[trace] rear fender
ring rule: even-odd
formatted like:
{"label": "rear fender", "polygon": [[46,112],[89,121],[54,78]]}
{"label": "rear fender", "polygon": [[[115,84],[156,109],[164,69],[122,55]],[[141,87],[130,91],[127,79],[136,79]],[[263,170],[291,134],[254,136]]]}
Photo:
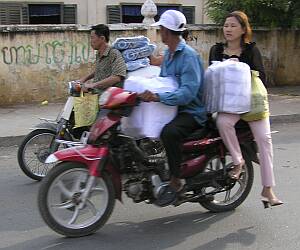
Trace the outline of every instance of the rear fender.
{"label": "rear fender", "polygon": [[69,162],[78,162],[82,163],[88,167],[90,175],[98,177],[101,177],[102,173],[105,172],[109,173],[112,178],[113,183],[116,191],[116,198],[121,201],[121,192],[122,188],[121,183],[121,177],[119,173],[114,166],[110,164],[109,157],[109,149],[106,147],[95,147],[91,145],[86,145],[82,146],[78,146],[64,149],[56,152],[52,154],[46,159],[46,163],[51,163],[60,161]]}

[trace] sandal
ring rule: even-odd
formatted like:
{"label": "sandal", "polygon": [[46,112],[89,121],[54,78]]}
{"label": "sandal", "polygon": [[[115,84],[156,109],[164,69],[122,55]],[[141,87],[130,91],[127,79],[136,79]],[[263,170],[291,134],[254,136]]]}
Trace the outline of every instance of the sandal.
{"label": "sandal", "polygon": [[243,160],[240,164],[236,165],[233,165],[233,169],[228,172],[228,174],[231,179],[238,180],[240,177],[243,171],[243,166],[245,165],[245,161]]}

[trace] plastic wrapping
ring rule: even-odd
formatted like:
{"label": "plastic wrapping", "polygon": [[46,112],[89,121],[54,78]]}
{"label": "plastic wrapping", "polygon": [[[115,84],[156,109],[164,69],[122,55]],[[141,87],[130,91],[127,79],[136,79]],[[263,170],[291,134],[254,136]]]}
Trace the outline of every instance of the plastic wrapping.
{"label": "plastic wrapping", "polygon": [[150,62],[149,58],[145,57],[144,58],[136,59],[138,60],[130,61],[126,62],[127,71],[134,71],[140,68],[144,68],[145,67],[150,66]]}
{"label": "plastic wrapping", "polygon": [[147,45],[142,47],[131,49],[124,50],[122,53],[123,57],[125,61],[125,62],[132,61],[139,59],[139,58],[148,57],[152,54],[156,47],[157,46],[153,44],[149,44]]}
{"label": "plastic wrapping", "polygon": [[117,38],[112,45],[115,48],[119,50],[134,49],[134,48],[143,47],[149,44],[149,42],[150,42],[148,38],[144,36],[138,36],[134,37],[127,37]]}
{"label": "plastic wrapping", "polygon": [[[142,138],[146,137],[159,139],[162,128],[168,123],[176,116],[177,112],[177,106],[170,106],[163,104],[159,102],[141,102],[139,106],[135,107],[133,111],[129,117],[122,118],[121,124],[121,128],[122,132],[128,135],[132,136],[136,138]],[[145,78],[143,77],[133,76],[124,81],[124,89],[140,93],[146,90],[149,90],[155,93],[171,92],[178,88],[177,82],[173,78],[163,77]]]}
{"label": "plastic wrapping", "polygon": [[144,68],[136,69],[138,70],[128,72],[127,77],[128,79],[131,76],[139,76],[147,78],[151,78],[159,76],[161,70],[162,69],[158,66],[151,65]]}
{"label": "plastic wrapping", "polygon": [[259,77],[259,72],[257,71],[252,70],[251,73],[252,73],[251,102],[251,111],[247,113],[241,115],[241,119],[242,119],[248,122],[250,121],[254,121],[264,119],[268,117],[269,117],[269,109],[268,94],[266,89],[264,85]]}
{"label": "plastic wrapping", "polygon": [[209,66],[205,72],[204,81],[204,101],[208,112],[224,112],[238,114],[249,112],[251,105],[251,74],[250,67],[246,63],[233,61],[231,60],[227,60],[223,62],[213,62],[213,64]]}

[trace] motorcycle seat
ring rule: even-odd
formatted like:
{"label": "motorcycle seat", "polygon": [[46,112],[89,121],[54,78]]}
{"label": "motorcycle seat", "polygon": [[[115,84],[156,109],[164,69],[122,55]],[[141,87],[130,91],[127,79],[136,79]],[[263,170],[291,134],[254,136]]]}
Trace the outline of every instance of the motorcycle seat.
{"label": "motorcycle seat", "polygon": [[[206,122],[205,126],[198,129],[191,134],[186,138],[185,137],[184,142],[194,140],[199,140],[204,138],[208,136],[209,137],[215,137],[219,136],[218,130],[216,124],[216,116],[208,116],[208,120]],[[240,120],[236,123],[235,128],[237,131],[244,130],[250,130],[249,124],[246,121]]]}

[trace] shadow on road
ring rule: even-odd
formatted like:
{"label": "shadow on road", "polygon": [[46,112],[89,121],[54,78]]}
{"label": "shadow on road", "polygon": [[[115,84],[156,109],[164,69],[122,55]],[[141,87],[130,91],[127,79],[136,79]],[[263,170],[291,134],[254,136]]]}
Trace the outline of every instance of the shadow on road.
{"label": "shadow on road", "polygon": [[[53,250],[70,249],[98,249],[103,249],[108,250],[117,249],[142,250],[165,249],[176,246],[181,243],[188,240],[193,237],[201,237],[201,232],[210,229],[210,226],[233,214],[234,212],[221,213],[217,214],[211,213],[190,212],[188,213],[151,220],[138,223],[134,223],[129,221],[121,221],[116,223],[108,224],[101,229],[96,233],[90,236],[79,238],[65,238],[58,236],[45,236],[38,238],[36,243],[32,240],[23,243],[19,245],[14,245],[3,249],[9,250],[28,249],[49,249]],[[245,245],[251,245],[255,240],[255,235],[246,231],[252,228],[242,228],[236,232],[228,234],[224,237],[216,239],[204,245],[194,248],[194,250],[219,249],[224,249],[228,243],[237,243]]]}

